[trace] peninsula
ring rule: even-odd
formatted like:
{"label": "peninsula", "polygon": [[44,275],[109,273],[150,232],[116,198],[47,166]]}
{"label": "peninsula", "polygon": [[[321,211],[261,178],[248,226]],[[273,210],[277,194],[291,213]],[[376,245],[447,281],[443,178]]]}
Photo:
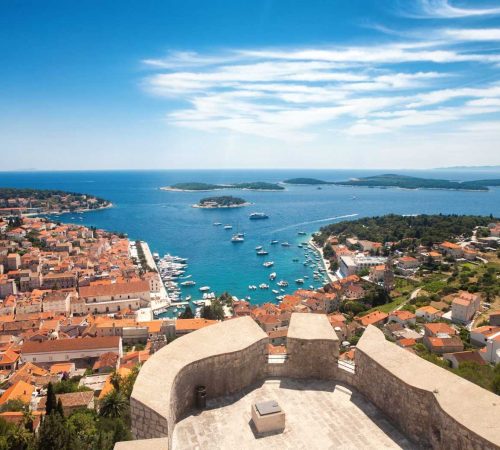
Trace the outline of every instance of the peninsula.
{"label": "peninsula", "polygon": [[251,205],[243,199],[239,197],[227,196],[219,196],[217,197],[207,197],[202,199],[196,204],[192,205],[193,207],[198,208],[210,209],[227,208],[233,208],[246,206]]}
{"label": "peninsula", "polygon": [[404,189],[436,189],[459,190],[482,191],[488,191],[489,186],[500,186],[500,179],[490,179],[460,182],[442,179],[432,179],[393,174],[383,174],[379,175],[359,178],[355,178],[344,181],[335,181],[331,182],[310,178],[297,178],[285,180],[284,184],[301,185],[335,185],[346,186],[377,187],[381,188],[392,187],[396,187]]}
{"label": "peninsula", "polygon": [[58,214],[70,212],[82,212],[111,207],[112,203],[101,198],[85,194],[68,192],[57,190],[44,190],[20,188],[0,188],[0,215],[26,215],[49,214]]}
{"label": "peninsula", "polygon": [[160,188],[161,190],[172,191],[190,192],[201,191],[210,191],[228,189],[250,190],[261,191],[277,191],[284,190],[284,187],[277,183],[261,182],[248,182],[224,184],[214,184],[198,182],[183,182],[181,183],[177,183],[170,186]]}

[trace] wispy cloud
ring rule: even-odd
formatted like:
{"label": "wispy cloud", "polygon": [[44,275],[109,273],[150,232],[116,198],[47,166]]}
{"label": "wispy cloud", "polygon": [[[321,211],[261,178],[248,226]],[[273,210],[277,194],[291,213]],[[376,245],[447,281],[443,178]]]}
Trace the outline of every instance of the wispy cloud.
{"label": "wispy cloud", "polygon": [[403,3],[402,14],[408,17],[427,19],[451,19],[473,17],[500,15],[500,7],[490,7],[486,5],[481,8],[480,2],[475,1],[470,3],[472,6],[467,8],[453,5],[449,0],[419,0],[414,2],[412,1]]}
{"label": "wispy cloud", "polygon": [[[423,30],[413,33],[410,40],[390,36],[391,42],[382,44],[313,46],[302,48],[272,48],[232,49],[214,53],[174,52],[157,59],[147,59],[142,61],[150,70],[142,81],[143,87],[152,95],[165,97],[169,107],[165,119],[172,125],[210,132],[230,132],[288,141],[304,141],[316,139],[316,135],[335,132],[350,136],[381,134],[419,127],[434,127],[449,123],[460,128],[458,124],[468,120],[492,122],[491,116],[500,113],[500,55],[494,49],[486,50],[469,41],[494,42],[500,38],[500,29],[438,28],[434,38],[426,38]],[[428,2],[420,3],[427,13],[442,14],[446,11],[465,11],[446,2]],[[475,74],[482,67],[481,78]]]}

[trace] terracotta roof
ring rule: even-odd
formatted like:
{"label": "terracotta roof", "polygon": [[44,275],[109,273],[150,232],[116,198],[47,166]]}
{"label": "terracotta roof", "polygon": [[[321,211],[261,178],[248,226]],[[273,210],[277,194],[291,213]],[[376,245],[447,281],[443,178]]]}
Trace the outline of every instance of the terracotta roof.
{"label": "terracotta roof", "polygon": [[50,368],[50,373],[52,374],[69,373],[74,370],[76,364],[72,363],[55,363],[57,364],[53,364]]}
{"label": "terracotta roof", "polygon": [[384,320],[389,316],[385,313],[380,311],[375,311],[373,312],[368,314],[360,318],[359,319],[359,320],[363,326],[366,326],[380,322]]}
{"label": "terracotta roof", "polygon": [[9,388],[4,392],[0,398],[0,405],[5,403],[10,400],[19,399],[25,403],[29,403],[31,399],[31,396],[35,388],[34,386],[25,382],[21,380],[15,383]]}
{"label": "terracotta roof", "polygon": [[388,315],[391,317],[394,316],[402,320],[408,320],[413,319],[417,316],[409,311],[403,310],[397,310],[392,312]]}
{"label": "terracotta roof", "polygon": [[82,338],[51,340],[40,342],[27,342],[22,345],[21,353],[43,353],[67,351],[107,348],[118,348],[120,340],[120,336],[110,336],[106,337]]}
{"label": "terracotta roof", "polygon": [[455,335],[456,333],[455,329],[444,323],[431,323],[423,325],[425,326],[423,327],[431,333],[431,334],[435,335],[439,333],[445,333],[449,335]]}
{"label": "terracotta roof", "polygon": [[126,294],[131,293],[150,292],[149,283],[146,281],[134,281],[130,282],[123,282],[110,284],[89,286],[80,288],[80,297],[91,297],[115,295]]}
{"label": "terracotta roof", "polygon": [[487,364],[483,358],[481,356],[478,351],[465,351],[461,352],[455,352],[450,354],[446,354],[443,356],[449,355],[454,357],[458,363],[459,364],[463,362],[472,362],[476,363],[480,365],[485,365]]}
{"label": "terracotta roof", "polygon": [[196,318],[194,319],[176,319],[175,325],[176,331],[182,331],[197,330],[210,325],[217,323],[217,320],[211,320],[200,318]]}
{"label": "terracotta roof", "polygon": [[[83,391],[81,392],[77,392],[60,394],[56,394],[57,401],[61,400],[63,407],[87,407],[92,400],[94,396],[94,391]],[[40,410],[45,409],[46,399],[48,397],[42,397],[39,402],[37,407],[39,411]]]}

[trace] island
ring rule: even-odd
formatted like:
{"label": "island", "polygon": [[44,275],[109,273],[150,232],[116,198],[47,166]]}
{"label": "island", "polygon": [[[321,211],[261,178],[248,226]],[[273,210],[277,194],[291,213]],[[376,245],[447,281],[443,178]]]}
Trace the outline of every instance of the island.
{"label": "island", "polygon": [[376,187],[380,188],[395,187],[406,189],[436,189],[457,190],[480,191],[489,191],[488,186],[500,186],[500,179],[489,179],[460,182],[442,179],[432,179],[394,174],[383,174],[372,176],[352,179],[344,181],[325,181],[312,178],[296,178],[283,181],[285,184],[306,185],[327,185],[350,186],[356,186],[373,188]]}
{"label": "island", "polygon": [[183,182],[181,183],[177,183],[170,186],[160,188],[161,190],[170,191],[190,192],[203,191],[208,191],[228,189],[250,190],[259,191],[280,191],[286,189],[278,183],[260,182],[247,182],[223,184],[214,184],[198,182]]}
{"label": "island", "polygon": [[96,210],[111,207],[112,203],[104,199],[92,195],[54,190],[44,190],[21,188],[0,188],[0,215],[4,216],[15,215],[20,216],[20,215],[59,214],[71,212],[83,212]]}
{"label": "island", "polygon": [[219,196],[217,197],[207,197],[202,199],[196,204],[192,205],[192,207],[199,208],[208,209],[231,208],[241,207],[251,205],[243,199],[239,197],[227,196]]}

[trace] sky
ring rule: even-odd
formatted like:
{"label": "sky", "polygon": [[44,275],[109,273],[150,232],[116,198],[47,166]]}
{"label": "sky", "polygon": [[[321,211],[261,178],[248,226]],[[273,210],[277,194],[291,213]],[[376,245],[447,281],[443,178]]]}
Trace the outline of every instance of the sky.
{"label": "sky", "polygon": [[463,165],[500,165],[500,1],[475,0],[303,0],[225,0],[129,1],[87,0],[83,2],[44,0],[0,0],[0,170],[300,168],[426,168]]}

